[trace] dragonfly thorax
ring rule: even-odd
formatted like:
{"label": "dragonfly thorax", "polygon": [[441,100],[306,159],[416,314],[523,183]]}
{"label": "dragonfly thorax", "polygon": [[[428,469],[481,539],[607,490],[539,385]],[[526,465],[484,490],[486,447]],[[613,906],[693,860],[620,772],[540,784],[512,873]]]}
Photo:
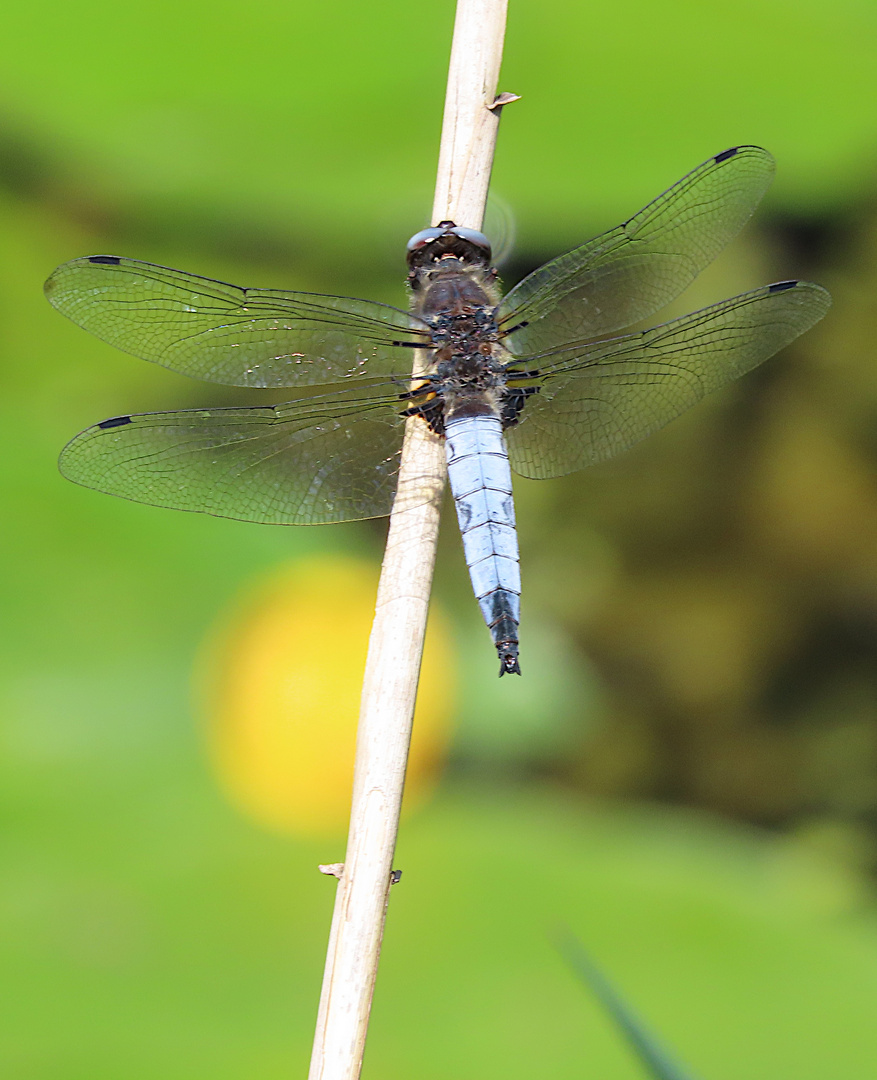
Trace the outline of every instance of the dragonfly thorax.
{"label": "dragonfly thorax", "polygon": [[[500,385],[504,378],[503,350],[500,344],[493,304],[482,302],[488,299],[481,289],[464,280],[441,283],[431,286],[426,299],[429,303],[447,298],[445,285],[455,294],[457,302],[454,308],[435,313],[429,320],[431,324],[431,342],[435,352],[433,357],[436,380],[443,389],[459,391],[464,387],[471,391],[489,390]],[[463,297],[467,295],[481,303],[465,303]]]}
{"label": "dragonfly thorax", "polygon": [[493,351],[493,344],[499,339],[493,307],[481,307],[473,311],[456,314],[438,314],[429,319],[431,326],[431,347],[465,355],[477,352],[486,355]]}

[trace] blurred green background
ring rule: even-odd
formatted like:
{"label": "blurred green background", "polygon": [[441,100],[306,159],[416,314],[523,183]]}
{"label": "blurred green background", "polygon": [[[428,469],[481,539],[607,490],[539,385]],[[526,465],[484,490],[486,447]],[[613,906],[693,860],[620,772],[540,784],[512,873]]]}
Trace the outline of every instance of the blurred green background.
{"label": "blurred green background", "polygon": [[[523,95],[503,116],[493,186],[518,234],[502,273],[508,285],[549,256],[623,220],[709,155],[741,142],[766,145],[778,159],[778,180],[754,222],[674,309],[677,313],[774,279],[809,276],[832,289],[836,304],[823,324],[766,366],[608,467],[553,482],[516,484],[525,589],[522,680],[496,679],[494,653],[472,598],[453,517],[445,515],[434,598],[451,627],[454,736],[434,795],[405,824],[366,1062],[367,1075],[637,1078],[640,1069],[550,945],[553,924],[564,919],[670,1046],[706,1079],[818,1080],[872,1076],[877,1065],[877,938],[873,889],[877,827],[877,157],[877,7],[862,0],[702,3],[625,0],[599,7],[560,0],[512,2],[501,88]],[[58,263],[82,254],[121,253],[249,285],[348,293],[404,305],[402,245],[429,218],[453,12],[453,4],[222,2],[48,2],[4,11],[0,76],[0,466],[3,478],[0,778],[0,1074],[28,1080],[277,1080],[306,1070],[334,889],[314,864],[343,858],[343,827],[327,820],[325,836],[268,829],[229,798],[206,748],[211,720],[192,705],[191,672],[203,643],[259,576],[316,552],[380,560],[383,522],[293,531],[130,505],[65,483],[54,467],[59,448],[81,428],[114,413],[259,400],[194,382],[116,352],[69,324],[42,300],[41,282]],[[327,641],[327,677],[344,661]]]}

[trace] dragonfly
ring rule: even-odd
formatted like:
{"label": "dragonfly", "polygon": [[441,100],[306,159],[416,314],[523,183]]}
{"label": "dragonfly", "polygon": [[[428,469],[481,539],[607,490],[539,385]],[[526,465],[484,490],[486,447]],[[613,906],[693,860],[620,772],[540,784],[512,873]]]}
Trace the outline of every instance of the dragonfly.
{"label": "dragonfly", "polygon": [[[134,259],[104,255],[76,259],[57,268],[44,286],[50,303],[75,323],[128,353],[197,379],[236,387],[309,389],[285,404],[156,412],[112,417],[78,434],[60,454],[61,473],[79,484],[138,502],[262,523],[310,525],[385,516],[393,506],[405,421],[425,424],[446,443],[449,478],[473,589],[500,659],[500,674],[519,674],[520,574],[511,475],[549,479],[606,461],[660,428],[710,393],[756,367],[823,318],[832,301],[825,288],[795,279],[766,285],[641,332],[619,334],[672,302],[742,228],[767,190],[776,168],[771,154],[756,146],[739,146],[710,157],[626,222],[542,265],[502,296],[487,237],[448,220],[417,232],[407,243],[409,310],[349,297],[237,286]],[[427,359],[413,382],[414,356]]]}

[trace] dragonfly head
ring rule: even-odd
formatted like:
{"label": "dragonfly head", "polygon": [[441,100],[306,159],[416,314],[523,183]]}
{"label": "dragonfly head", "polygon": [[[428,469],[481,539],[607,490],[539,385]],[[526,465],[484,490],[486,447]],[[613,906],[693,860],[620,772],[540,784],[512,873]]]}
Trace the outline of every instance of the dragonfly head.
{"label": "dragonfly head", "polygon": [[443,221],[437,226],[422,230],[411,237],[407,245],[407,262],[412,271],[435,267],[444,260],[456,260],[465,267],[476,267],[489,268],[491,259],[491,246],[487,238],[476,230],[460,226],[451,221]]}

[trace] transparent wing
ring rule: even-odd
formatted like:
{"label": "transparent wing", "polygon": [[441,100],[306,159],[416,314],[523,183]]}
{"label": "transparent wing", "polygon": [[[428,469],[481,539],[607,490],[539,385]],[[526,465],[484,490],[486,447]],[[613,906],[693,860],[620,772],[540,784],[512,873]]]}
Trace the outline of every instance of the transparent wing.
{"label": "transparent wing", "polygon": [[499,306],[499,322],[508,329],[527,323],[504,342],[513,354],[524,357],[579,340],[612,333],[651,315],[679,295],[741,229],[754,211],[772,180],[776,164],[770,154],[761,148],[748,146],[732,149],[709,159],[622,225],[553,260],[533,272],[510,291]]}
{"label": "transparent wing", "polygon": [[285,524],[318,524],[388,515],[394,498],[399,451],[404,429],[399,398],[384,385],[269,407],[173,411],[118,417],[92,427],[75,437],[63,450],[59,464],[62,474],[81,485],[143,503],[262,523]]}
{"label": "transparent wing", "polygon": [[103,340],[131,354],[195,378],[233,386],[268,387],[316,385],[354,376],[405,375],[411,371],[412,353],[408,345],[427,339],[426,326],[420,319],[392,306],[350,298],[307,293],[243,288],[169,268],[111,255],[76,259],[57,268],[44,286],[49,301],[71,320]]}
{"label": "transparent wing", "polygon": [[756,367],[823,318],[831,303],[830,295],[818,285],[794,281],[766,286],[641,333],[556,352],[546,358],[538,378],[526,380],[540,389],[525,400],[518,424],[505,432],[511,465],[520,475],[541,479],[562,475],[609,459],[659,429],[708,394]]}

